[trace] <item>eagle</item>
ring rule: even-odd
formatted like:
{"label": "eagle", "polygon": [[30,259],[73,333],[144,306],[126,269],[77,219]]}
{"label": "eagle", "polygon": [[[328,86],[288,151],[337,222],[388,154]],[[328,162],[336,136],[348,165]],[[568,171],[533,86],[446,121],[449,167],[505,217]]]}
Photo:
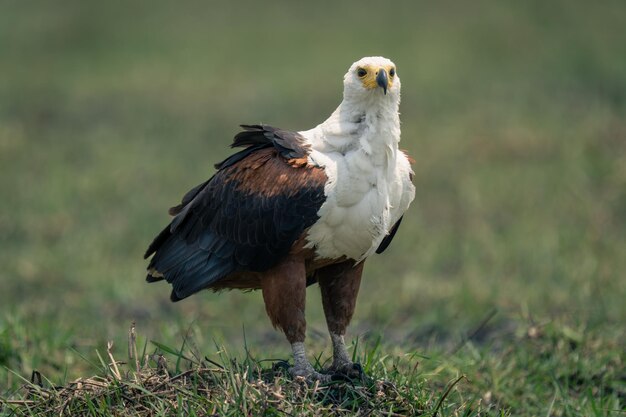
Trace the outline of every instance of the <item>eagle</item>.
{"label": "eagle", "polygon": [[[226,289],[261,290],[267,313],[274,327],[283,331],[292,348],[294,364],[288,369],[291,375],[324,382],[339,376],[362,375],[361,367],[351,361],[343,338],[354,313],[365,260],[375,253],[382,253],[390,244],[415,194],[409,156],[399,149],[400,133],[399,105],[401,84],[395,63],[383,57],[364,57],[353,64],[343,78],[343,100],[329,118],[310,130],[290,131],[262,124],[241,126],[243,130],[235,136],[231,148],[242,148],[216,165],[214,175],[185,194],[180,204],[170,209],[171,221],[154,239],[143,257],[149,259],[147,282],[166,280],[172,286],[171,301],[179,301],[203,289],[218,291]],[[333,360],[329,369],[317,372],[307,359],[304,345],[306,328],[305,311],[306,287],[315,283],[319,284],[324,312],[333,348]]]}

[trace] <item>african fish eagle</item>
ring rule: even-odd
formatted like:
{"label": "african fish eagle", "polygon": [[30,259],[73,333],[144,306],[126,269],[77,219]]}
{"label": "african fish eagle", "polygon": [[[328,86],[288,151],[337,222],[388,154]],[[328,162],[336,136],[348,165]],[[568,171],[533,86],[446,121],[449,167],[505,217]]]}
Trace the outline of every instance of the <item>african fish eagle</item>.
{"label": "african fish eagle", "polygon": [[[264,125],[242,125],[243,131],[236,135],[231,147],[244,148],[216,165],[217,172],[208,180],[186,193],[180,204],[170,209],[172,221],[151,243],[145,254],[145,259],[154,254],[148,266],[147,282],[165,280],[172,285],[171,301],[179,301],[203,289],[260,289],[272,324],[282,330],[291,344],[294,358],[291,374],[313,380],[327,381],[338,375],[360,374],[360,367],[352,362],[345,346],[344,335],[353,315],[365,259],[387,248],[415,194],[409,158],[398,147],[400,136],[399,104],[401,83],[394,62],[382,57],[366,57],[354,63],[344,77],[343,101],[326,121],[309,130],[295,132]],[[319,283],[324,311],[333,347],[333,361],[329,371],[316,372],[305,356],[305,306],[306,286]]]}

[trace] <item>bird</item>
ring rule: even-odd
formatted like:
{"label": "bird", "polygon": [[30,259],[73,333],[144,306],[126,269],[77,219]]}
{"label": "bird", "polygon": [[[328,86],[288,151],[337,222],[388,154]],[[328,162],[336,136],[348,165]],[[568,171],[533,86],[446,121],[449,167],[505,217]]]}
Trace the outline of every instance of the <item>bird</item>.
{"label": "bird", "polygon": [[[274,328],[281,329],[292,348],[293,364],[289,369],[291,376],[313,381],[328,381],[339,375],[363,375],[360,366],[352,361],[345,344],[346,330],[354,314],[365,261],[373,254],[384,252],[394,237],[404,215],[415,196],[411,157],[399,148],[401,130],[399,112],[401,84],[396,65],[387,58],[376,56],[362,58],[352,64],[343,79],[343,100],[326,120],[309,130],[290,131],[263,124],[243,125],[231,144],[237,151],[216,165],[214,176],[185,193],[180,204],[170,209],[171,221],[154,239],[145,253],[144,259],[150,258],[146,281],[151,282],[166,280],[172,287],[170,299],[176,302],[206,288],[218,292],[226,289],[261,290],[266,312]],[[305,313],[306,288],[314,283],[319,285],[325,317],[332,344],[333,359],[329,368],[317,371],[307,359],[305,347],[306,320]]]}

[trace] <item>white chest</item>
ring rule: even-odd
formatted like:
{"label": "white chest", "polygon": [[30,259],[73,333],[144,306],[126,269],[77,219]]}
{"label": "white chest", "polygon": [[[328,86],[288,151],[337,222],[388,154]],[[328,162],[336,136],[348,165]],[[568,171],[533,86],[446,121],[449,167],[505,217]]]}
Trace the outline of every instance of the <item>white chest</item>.
{"label": "white chest", "polygon": [[356,260],[361,260],[374,253],[383,239],[408,207],[414,195],[414,188],[409,178],[410,168],[407,158],[402,152],[395,150],[392,156],[367,153],[362,148],[342,153],[338,152],[324,153],[313,151],[309,158],[314,163],[324,167],[328,180],[325,190],[326,200],[318,212],[320,219],[310,228],[308,236],[308,246],[316,249],[317,256],[323,258],[338,258],[343,256]]}

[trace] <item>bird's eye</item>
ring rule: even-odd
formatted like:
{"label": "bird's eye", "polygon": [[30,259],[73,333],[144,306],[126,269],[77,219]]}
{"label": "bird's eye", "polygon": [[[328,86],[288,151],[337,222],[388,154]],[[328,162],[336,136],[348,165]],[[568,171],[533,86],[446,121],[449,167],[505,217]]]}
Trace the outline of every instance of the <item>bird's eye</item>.
{"label": "bird's eye", "polygon": [[395,68],[391,68],[389,72],[389,75],[392,77],[394,77],[396,72],[395,73]]}
{"label": "bird's eye", "polygon": [[367,71],[363,68],[360,68],[357,70],[357,74],[359,77],[363,77],[367,75]]}

